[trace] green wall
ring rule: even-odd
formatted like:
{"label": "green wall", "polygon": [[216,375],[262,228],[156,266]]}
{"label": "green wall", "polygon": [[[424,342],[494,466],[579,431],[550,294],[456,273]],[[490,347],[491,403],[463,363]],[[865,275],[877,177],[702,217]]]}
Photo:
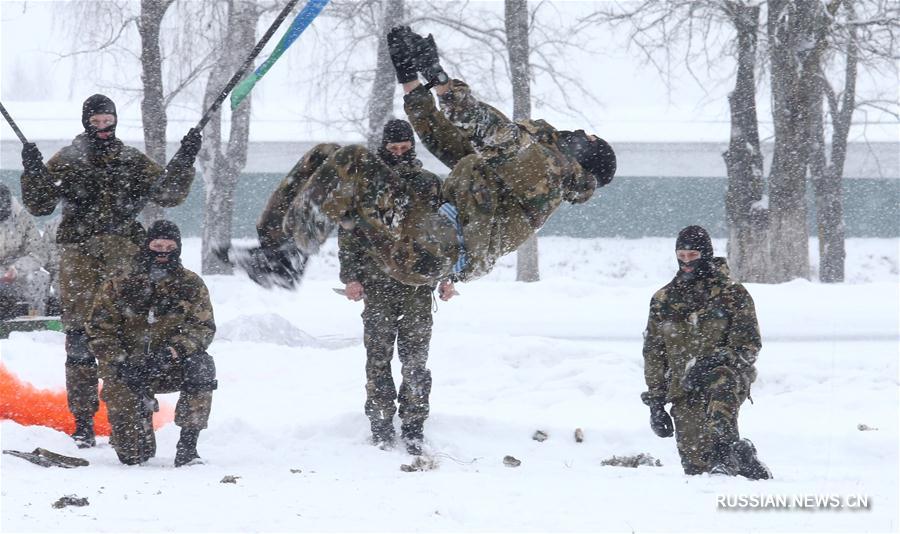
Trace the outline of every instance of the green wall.
{"label": "green wall", "polygon": [[[617,177],[612,184],[604,188],[587,203],[579,206],[563,205],[542,230],[542,235],[563,235],[577,237],[614,237],[671,236],[689,224],[702,224],[716,237],[725,237],[724,200],[726,182],[723,178],[671,177]],[[855,178],[844,180],[844,208],[848,237],[900,237],[900,180]],[[283,175],[268,173],[247,173],[242,176],[237,189],[234,218],[234,237],[255,237],[255,221],[268,196]],[[168,216],[177,222],[186,236],[199,236],[202,220],[203,185],[198,180],[185,204],[167,211]],[[9,186],[16,196],[20,197],[19,171],[1,170],[0,180]],[[813,207],[810,201],[810,230],[814,231]]]}

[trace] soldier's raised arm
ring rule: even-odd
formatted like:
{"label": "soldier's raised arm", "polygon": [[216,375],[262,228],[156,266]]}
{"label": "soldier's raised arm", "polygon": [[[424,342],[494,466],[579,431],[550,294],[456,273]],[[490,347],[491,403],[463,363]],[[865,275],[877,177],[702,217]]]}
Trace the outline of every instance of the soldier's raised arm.
{"label": "soldier's raised arm", "polygon": [[29,213],[36,216],[42,216],[51,214],[60,200],[60,185],[58,179],[55,178],[51,169],[61,166],[61,162],[55,157],[51,159],[48,165],[43,164],[43,157],[35,143],[24,143],[22,151],[23,172],[20,178],[22,193],[22,201]]}
{"label": "soldier's raised arm", "polygon": [[173,207],[179,205],[186,199],[195,176],[194,162],[202,144],[202,136],[199,130],[192,128],[183,138],[179,149],[168,164],[165,169],[161,169],[157,164],[148,158],[144,161],[143,172],[150,176],[159,176],[153,181],[154,185],[150,193],[150,200],[162,207]]}

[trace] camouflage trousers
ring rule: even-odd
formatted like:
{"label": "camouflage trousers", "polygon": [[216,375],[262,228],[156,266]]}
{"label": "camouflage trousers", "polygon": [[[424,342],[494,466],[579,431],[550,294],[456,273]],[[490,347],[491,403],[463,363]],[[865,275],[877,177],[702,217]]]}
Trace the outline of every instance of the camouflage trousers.
{"label": "camouflage trousers", "polygon": [[69,409],[76,418],[92,418],[99,407],[97,362],[89,350],[84,332],[85,324],[89,318],[95,294],[105,279],[119,272],[125,272],[130,266],[139,248],[131,240],[122,236],[104,235],[92,238],[85,243],[61,244],[59,278],[62,321],[66,331],[66,386]]}
{"label": "camouflage trousers", "polygon": [[181,428],[206,429],[211,410],[212,392],[216,387],[214,363],[211,356],[205,353],[193,357],[196,365],[185,364],[172,366],[167,376],[156,379],[137,387],[109,368],[104,367],[102,397],[107,405],[109,420],[112,431],[110,442],[121,462],[130,465],[145,462],[156,454],[156,443],[152,423],[153,412],[159,407],[153,395],[164,393],[180,392],[175,411],[175,424]]}
{"label": "camouflage trousers", "polygon": [[739,408],[749,395],[750,378],[725,365],[714,369],[710,378],[708,387],[702,392],[677,399],[672,404],[671,413],[675,427],[677,445],[683,468],[686,474],[697,474],[707,472],[718,460],[717,455],[727,446],[739,440],[738,420]]}
{"label": "camouflage trousers", "polygon": [[[429,398],[432,382],[431,373],[426,367],[433,323],[431,307],[432,295],[430,286],[411,287],[390,280],[376,284],[367,284],[365,306],[362,316],[364,324],[364,342],[367,354],[366,373],[367,378],[365,412],[375,429],[391,422],[396,411],[395,399],[399,401],[399,415],[402,422],[403,433],[421,434],[423,424],[429,413]],[[393,378],[391,366],[395,342],[402,367],[402,380],[398,395]]]}

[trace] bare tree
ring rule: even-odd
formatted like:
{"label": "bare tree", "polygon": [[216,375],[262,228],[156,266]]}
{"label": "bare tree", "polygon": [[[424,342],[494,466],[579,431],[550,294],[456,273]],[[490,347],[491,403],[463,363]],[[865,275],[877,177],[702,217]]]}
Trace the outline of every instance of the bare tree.
{"label": "bare tree", "polygon": [[[844,280],[845,256],[842,185],[848,138],[854,112],[861,107],[881,107],[883,103],[876,101],[857,101],[856,88],[860,59],[870,66],[883,64],[896,70],[896,37],[900,28],[900,6],[895,2],[846,0],[828,4],[831,62],[843,62],[841,85],[831,83],[829,74],[824,66],[818,81],[819,97],[810,113],[815,115],[810,135],[814,140],[810,162],[811,181],[814,188],[820,260],[819,279],[823,282],[840,282]],[[823,116],[830,116],[831,133],[830,152],[826,143],[826,122]],[[897,117],[896,100],[884,103],[894,106],[893,115]],[[823,112],[823,100],[827,112]]]}
{"label": "bare tree", "polygon": [[760,7],[742,2],[726,2],[725,8],[737,32],[737,67],[734,91],[728,96],[731,113],[731,135],[729,148],[723,156],[726,164],[728,180],[725,204],[729,234],[728,243],[728,255],[732,269],[736,277],[747,282],[760,282],[764,280],[769,257],[768,252],[766,232],[768,225],[768,207],[764,201],[763,157],[760,146],[756,100],[755,62],[759,28]]}
{"label": "bare tree", "polygon": [[[724,20],[737,31],[734,43],[737,59],[735,89],[729,98],[733,128],[729,150],[724,154],[729,182],[726,209],[729,226],[729,254],[733,270],[746,281],[780,282],[809,275],[806,178],[811,175],[817,192],[817,211],[823,281],[843,279],[843,227],[840,191],[846,145],[853,110],[859,44],[865,42],[869,55],[896,61],[897,10],[890,2],[865,2],[869,15],[863,22],[853,16],[853,0],[756,0],[702,1],[674,0],[666,3],[647,1],[625,9],[605,9],[587,18],[584,22],[630,23],[635,41],[650,61],[658,54],[668,55],[673,42],[687,42],[686,66],[701,58],[708,66],[719,58],[708,56],[710,48],[705,41]],[[771,81],[771,95],[774,130],[774,152],[768,179],[764,180],[756,114],[754,61],[758,36],[764,36],[767,53],[761,67],[767,67]],[[841,99],[828,83],[824,73],[828,70],[829,50],[840,49],[845,58],[845,86]],[[827,162],[822,111],[823,94],[828,104],[833,132],[831,162]],[[853,36],[857,28],[870,28],[872,38],[864,41]],[[848,15],[846,24],[835,24],[835,15],[843,5]],[[758,31],[760,10],[766,11],[765,35]],[[697,56],[694,41],[700,39],[704,53]],[[668,75],[668,66],[659,66],[662,73]]]}
{"label": "bare tree", "polygon": [[[246,97],[232,113],[228,140],[223,148],[222,135],[222,107],[217,110],[205,128],[205,140],[198,158],[205,186],[204,219],[202,241],[202,274],[232,274],[232,267],[221,262],[212,251],[214,244],[230,242],[232,235],[232,221],[235,189],[238,178],[246,163],[248,147],[251,104],[252,94]],[[219,58],[208,79],[203,109],[208,109],[219,95],[227,82],[243,63],[256,42],[256,27],[262,12],[253,0],[228,0],[228,14]]]}
{"label": "bare tree", "polygon": [[[529,19],[528,0],[505,0],[505,28],[510,70],[510,78],[513,96],[513,121],[531,119],[531,88],[529,38]],[[540,279],[537,235],[535,234],[523,243],[517,251],[517,281],[534,282]]]}
{"label": "bare tree", "polygon": [[378,33],[381,37],[377,42],[376,66],[367,107],[368,111],[368,129],[366,137],[369,150],[377,150],[380,145],[383,126],[393,116],[395,89],[397,85],[393,65],[391,61],[385,36],[392,27],[402,23],[405,9],[404,0],[383,0],[382,5],[383,14],[381,20]]}
{"label": "bare tree", "polygon": [[[162,54],[160,46],[160,34],[163,17],[174,0],[141,0],[141,11],[137,29],[141,39],[141,56],[143,93],[141,103],[142,121],[146,154],[163,167],[166,163],[166,131],[168,122],[165,108],[162,73]],[[155,204],[149,202],[143,211],[144,222],[148,225],[154,221],[164,217],[164,209]]]}

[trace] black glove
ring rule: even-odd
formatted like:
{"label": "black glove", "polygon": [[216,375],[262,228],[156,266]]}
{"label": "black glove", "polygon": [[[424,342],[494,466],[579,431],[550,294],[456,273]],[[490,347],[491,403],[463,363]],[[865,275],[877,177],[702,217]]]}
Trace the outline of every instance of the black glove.
{"label": "black glove", "polygon": [[694,364],[686,368],[683,376],[681,382],[682,389],[686,392],[698,391],[707,386],[709,382],[710,375],[714,369],[728,363],[728,357],[723,351],[718,351],[713,354],[695,361]]}
{"label": "black glove", "polygon": [[38,173],[42,171],[44,167],[42,154],[35,143],[24,143],[21,154],[23,167],[26,172],[33,173]]}
{"label": "black glove", "polygon": [[414,35],[408,26],[399,26],[391,29],[387,36],[387,40],[390,57],[396,72],[398,83],[405,83],[419,79],[411,53],[410,46]]}
{"label": "black glove", "polygon": [[194,165],[196,157],[200,150],[202,143],[202,136],[201,131],[195,128],[191,128],[181,141],[181,145],[176,155],[173,159],[178,161],[179,165],[186,167],[190,167]]}
{"label": "black glove", "polygon": [[440,64],[437,48],[432,35],[430,33],[426,39],[414,34],[417,38],[411,51],[416,68],[429,83],[431,86],[449,83],[449,78],[442,68]]}
{"label": "black glove", "polygon": [[674,429],[673,422],[669,414],[665,411],[663,402],[654,402],[650,404],[651,415],[650,421],[651,428],[656,435],[663,438],[670,437],[674,434]]}

